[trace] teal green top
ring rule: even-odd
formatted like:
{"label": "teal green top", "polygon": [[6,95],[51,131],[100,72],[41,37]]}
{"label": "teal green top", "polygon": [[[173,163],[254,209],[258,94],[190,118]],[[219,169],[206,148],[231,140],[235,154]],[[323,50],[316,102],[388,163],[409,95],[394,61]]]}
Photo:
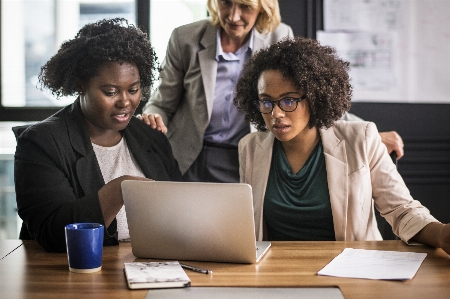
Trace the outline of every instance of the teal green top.
{"label": "teal green top", "polygon": [[327,179],[325,160],[322,143],[319,142],[302,168],[298,173],[293,175],[280,141],[275,139],[269,177],[264,200],[264,218],[269,240],[287,241],[292,240],[335,240],[333,221]]}

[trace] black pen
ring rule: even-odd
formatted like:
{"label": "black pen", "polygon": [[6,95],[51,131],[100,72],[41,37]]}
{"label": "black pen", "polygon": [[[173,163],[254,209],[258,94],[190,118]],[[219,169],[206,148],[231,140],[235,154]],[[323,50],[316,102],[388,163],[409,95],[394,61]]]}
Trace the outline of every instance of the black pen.
{"label": "black pen", "polygon": [[184,264],[180,263],[181,267],[187,269],[197,272],[205,274],[211,274],[212,272],[211,270],[205,269],[200,268],[189,265]]}

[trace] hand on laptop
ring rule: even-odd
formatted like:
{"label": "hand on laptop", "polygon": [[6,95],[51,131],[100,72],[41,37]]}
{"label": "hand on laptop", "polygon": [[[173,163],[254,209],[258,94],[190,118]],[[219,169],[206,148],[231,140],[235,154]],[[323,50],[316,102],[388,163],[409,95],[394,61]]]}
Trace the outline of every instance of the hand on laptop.
{"label": "hand on laptop", "polygon": [[98,191],[98,195],[100,204],[102,210],[105,226],[108,227],[114,219],[117,214],[121,208],[123,204],[123,200],[121,186],[122,181],[127,180],[136,180],[151,181],[151,179],[133,176],[128,175],[124,175],[113,180],[109,182],[105,185]]}

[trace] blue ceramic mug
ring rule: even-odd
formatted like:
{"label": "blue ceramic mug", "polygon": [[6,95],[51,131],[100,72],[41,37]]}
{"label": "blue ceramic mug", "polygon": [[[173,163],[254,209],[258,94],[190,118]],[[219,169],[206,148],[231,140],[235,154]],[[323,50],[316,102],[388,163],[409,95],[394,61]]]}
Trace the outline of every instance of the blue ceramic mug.
{"label": "blue ceramic mug", "polygon": [[102,262],[104,227],[102,224],[94,223],[76,223],[72,224],[65,225],[66,246],[69,266],[70,271],[81,273],[92,273],[101,270]]}

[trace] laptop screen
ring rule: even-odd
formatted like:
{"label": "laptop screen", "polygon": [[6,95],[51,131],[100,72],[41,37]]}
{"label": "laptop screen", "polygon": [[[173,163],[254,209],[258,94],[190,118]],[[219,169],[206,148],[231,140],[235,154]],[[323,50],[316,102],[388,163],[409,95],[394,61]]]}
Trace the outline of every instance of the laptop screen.
{"label": "laptop screen", "polygon": [[[243,263],[253,263],[257,261],[253,210],[252,191],[250,185],[237,183],[164,182],[156,181],[125,181],[121,183],[133,254],[138,258],[149,258]],[[271,245],[267,241],[266,246]]]}

